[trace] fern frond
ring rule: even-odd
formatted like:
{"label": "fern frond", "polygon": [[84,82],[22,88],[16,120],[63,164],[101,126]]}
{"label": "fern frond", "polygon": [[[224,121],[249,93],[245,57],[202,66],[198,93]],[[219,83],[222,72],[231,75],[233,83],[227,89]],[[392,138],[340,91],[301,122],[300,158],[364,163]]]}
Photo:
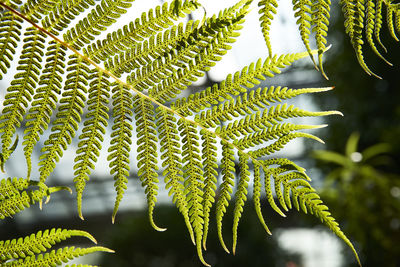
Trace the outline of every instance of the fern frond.
{"label": "fern frond", "polygon": [[0,183],[0,199],[4,199],[18,193],[18,192],[23,190],[27,188],[30,184],[30,183],[29,179],[21,178],[15,178],[17,177],[11,178],[10,177],[6,179],[2,179]]}
{"label": "fern frond", "polygon": [[41,22],[44,28],[53,34],[58,35],[60,31],[61,31],[68,27],[68,26],[73,19],[91,6],[95,4],[95,0],[70,0],[68,1],[62,1],[52,8],[51,12],[44,18]]}
{"label": "fern frond", "polygon": [[386,7],[386,20],[390,35],[393,36],[391,37],[397,41],[399,41],[398,37],[396,36],[394,24],[393,19],[393,15],[394,15],[396,11],[391,4],[387,4]]}
{"label": "fern frond", "polygon": [[313,26],[312,31],[315,32],[315,37],[318,50],[319,67],[322,73],[326,79],[328,79],[323,69],[322,60],[322,56],[326,48],[326,42],[325,36],[327,36],[328,26],[329,26],[330,10],[331,0],[313,0],[313,3],[311,7],[312,14],[311,15],[311,23]]}
{"label": "fern frond", "polygon": [[30,26],[25,33],[24,43],[25,43],[19,60],[17,69],[19,72],[15,75],[10,87],[7,88],[7,92],[3,106],[4,106],[0,118],[0,128],[2,147],[2,165],[8,159],[12,152],[10,148],[12,145],[12,139],[15,133],[16,128],[20,126],[26,111],[28,104],[32,99],[34,92],[42,66],[41,63],[43,55],[44,43],[45,34]]}
{"label": "fern frond", "polygon": [[259,131],[265,128],[271,127],[284,119],[298,117],[311,117],[333,115],[343,115],[339,112],[335,111],[329,111],[315,112],[307,111],[291,105],[288,107],[286,103],[282,104],[284,105],[279,104],[279,105],[270,107],[269,109],[265,109],[263,113],[257,112],[252,115],[248,115],[243,119],[238,120],[231,122],[226,125],[217,127],[216,129],[216,133],[220,134],[224,137],[229,138],[234,140],[237,136],[250,134],[250,133]]}
{"label": "fern frond", "polygon": [[75,186],[77,194],[77,199],[78,213],[80,218],[83,218],[82,213],[82,195],[86,182],[89,178],[91,171],[90,169],[94,169],[94,162],[96,162],[99,155],[100,155],[101,145],[104,139],[105,129],[108,124],[108,103],[110,83],[108,80],[108,75],[96,70],[92,74],[89,78],[89,80],[93,80],[88,91],[89,95],[87,103],[88,107],[88,111],[82,132],[79,138],[78,148],[76,152],[74,171],[75,169],[74,178]]}
{"label": "fern frond", "polygon": [[301,207],[304,212],[307,213],[307,209],[312,214],[319,218],[326,226],[349,246],[353,252],[360,266],[360,261],[358,257],[354,247],[348,239],[341,230],[338,224],[332,216],[328,209],[327,205],[324,205],[318,194],[316,194],[314,189],[303,179],[298,179],[284,184],[285,187],[289,187],[292,193],[292,199],[293,203],[298,211]]}
{"label": "fern frond", "polygon": [[126,13],[128,8],[131,7],[131,3],[135,0],[102,0],[100,4],[95,7],[85,18],[81,20],[72,28],[67,31],[64,35],[64,40],[78,50],[85,44],[87,44],[94,40],[96,35],[99,35],[102,31],[106,30],[108,26],[112,25],[121,15]]}
{"label": "fern frond", "polygon": [[253,190],[253,201],[255,210],[258,218],[263,227],[268,234],[271,235],[271,232],[266,224],[262,214],[260,198],[261,192],[261,175],[260,168],[262,167],[259,163],[253,162],[254,169]]}
{"label": "fern frond", "polygon": [[273,19],[273,14],[277,13],[276,9],[278,6],[278,2],[275,0],[260,0],[258,3],[259,8],[260,6],[259,14],[263,14],[259,17],[259,19],[261,23],[262,32],[268,49],[269,57],[273,57],[269,33],[270,33],[270,26]]}
{"label": "fern frond", "polygon": [[375,11],[375,18],[374,32],[374,36],[377,41],[384,50],[386,53],[387,51],[387,50],[385,46],[382,43],[380,39],[380,32],[382,27],[383,19],[382,12],[382,8],[383,0],[376,0]]}
{"label": "fern frond", "polygon": [[312,4],[311,0],[292,0],[294,14],[295,18],[297,18],[296,24],[298,24],[298,29],[299,29],[302,41],[305,46],[308,53],[314,64],[314,66],[317,66],[310,45],[309,39],[312,20],[311,16],[312,12],[311,8]]}
{"label": "fern frond", "polygon": [[21,8],[22,13],[28,18],[36,22],[41,19],[43,15],[47,15],[52,9],[54,6],[61,2],[61,0],[28,0]]}
{"label": "fern frond", "polygon": [[188,97],[183,97],[178,99],[171,104],[172,108],[184,116],[188,116],[193,114],[192,111],[197,112],[223,101],[232,99],[232,96],[235,96],[241,93],[246,93],[248,89],[245,88],[252,88],[260,83],[260,80],[265,80],[265,77],[273,77],[275,73],[279,74],[283,68],[291,65],[295,61],[308,56],[307,52],[302,53],[281,55],[267,58],[264,62],[260,59],[255,63],[252,63],[233,75],[229,74],[226,79],[219,84],[208,88],[204,91],[192,94]]}
{"label": "fern frond", "polygon": [[0,78],[1,80],[4,74],[6,74],[11,65],[10,64],[16,51],[16,49],[20,40],[22,19],[13,15],[10,11],[5,11],[0,18]]}
{"label": "fern frond", "polygon": [[188,203],[185,196],[183,181],[184,181],[182,169],[181,159],[179,156],[181,152],[179,141],[179,136],[175,117],[165,109],[158,107],[156,111],[156,115],[158,130],[160,136],[161,154],[162,152],[161,158],[163,161],[162,166],[165,167],[163,174],[165,178],[166,188],[169,189],[169,195],[172,195],[172,199],[183,216],[191,238],[193,243],[195,244],[195,239],[192,226],[190,222]]}
{"label": "fern frond", "polygon": [[108,150],[109,154],[107,159],[110,161],[109,165],[111,169],[109,174],[114,175],[115,184],[114,185],[117,193],[112,218],[113,223],[118,210],[119,204],[122,199],[124,192],[127,187],[130,167],[129,164],[129,157],[132,133],[133,128],[131,124],[133,113],[133,99],[130,90],[125,86],[115,83],[113,85],[112,93],[113,103],[112,101],[113,109],[114,124],[112,127],[111,139],[110,146]]}
{"label": "fern frond", "polygon": [[248,165],[249,156],[243,153],[239,153],[239,163],[240,173],[238,185],[236,190],[235,197],[236,198],[234,211],[233,228],[233,254],[235,254],[237,241],[237,230],[238,226],[242,213],[244,204],[247,199],[247,193],[248,193],[247,189],[250,178],[249,166]]}
{"label": "fern frond", "polygon": [[345,19],[344,26],[345,24],[345,32],[349,35],[351,43],[356,54],[359,63],[361,67],[365,70],[367,74],[372,75],[380,79],[380,77],[375,74],[369,69],[364,60],[363,54],[362,47],[364,43],[362,34],[364,26],[364,21],[365,13],[364,15],[365,5],[365,0],[359,0],[356,1],[352,0],[341,0],[340,3],[342,6],[342,8]]}
{"label": "fern frond", "polygon": [[35,92],[34,100],[26,118],[27,119],[26,128],[24,132],[24,143],[23,141],[25,159],[27,163],[28,171],[27,177],[30,178],[31,168],[31,157],[34,147],[43,133],[48,127],[53,110],[55,110],[59,95],[61,91],[62,76],[65,66],[64,62],[65,58],[65,48],[61,45],[51,40],[47,49],[46,58],[46,63],[43,71],[39,79],[39,83],[40,87]]}
{"label": "fern frond", "polygon": [[267,155],[270,155],[281,150],[288,142],[296,138],[300,137],[313,139],[321,143],[324,143],[321,139],[311,134],[299,132],[294,132],[283,136],[273,143],[265,147],[249,152],[249,153],[252,157],[257,158],[263,157]]}
{"label": "fern frond", "polygon": [[183,2],[179,0],[175,0],[170,3],[171,4],[165,3],[161,6],[157,6],[154,10],[150,9],[147,14],[143,12],[140,19],[139,18],[125,26],[123,28],[108,34],[106,39],[97,41],[96,43],[91,44],[84,49],[85,54],[97,62],[104,61],[118,53],[126,52],[130,51],[138,45],[145,39],[155,35],[154,34],[170,27],[174,24],[173,22],[185,16],[197,8],[198,4],[196,1],[190,0],[186,0]]}
{"label": "fern frond", "polygon": [[299,130],[310,129],[316,129],[321,128],[327,125],[299,125],[291,123],[284,123],[282,124],[276,124],[270,127],[265,128],[261,131],[253,133],[243,137],[244,138],[234,140],[233,143],[236,146],[242,149],[246,149],[260,145],[265,142],[269,141],[286,136],[291,133]]}
{"label": "fern frond", "polygon": [[269,88],[267,87],[263,89],[259,88],[256,89],[238,96],[236,99],[232,99],[212,108],[211,110],[204,111],[195,116],[195,121],[201,122],[205,127],[214,127],[222,122],[232,120],[232,117],[237,117],[240,115],[253,114],[268,105],[275,102],[281,102],[284,100],[292,98],[305,93],[316,93],[331,90],[331,87],[323,88],[313,88],[289,89],[286,87],[276,87],[272,86]]}
{"label": "fern frond", "polygon": [[219,196],[216,205],[216,211],[217,231],[220,242],[225,251],[229,254],[229,251],[226,246],[222,236],[222,220],[230,201],[232,192],[233,190],[235,174],[235,167],[233,146],[229,143],[221,141],[222,147],[222,156],[221,165],[222,183],[220,189]]}
{"label": "fern frond", "polygon": [[365,27],[365,35],[369,45],[376,55],[377,55],[389,65],[393,65],[385,59],[377,49],[373,40],[374,27],[376,24],[375,14],[376,10],[375,9],[375,5],[373,0],[366,0],[366,13],[365,20],[366,24]]}
{"label": "fern frond", "polygon": [[88,233],[84,231],[77,230],[57,229],[54,228],[50,230],[40,231],[35,234],[32,234],[23,238],[14,239],[12,240],[0,241],[0,257],[2,261],[4,261],[12,259],[25,258],[25,257],[40,253],[45,252],[54,245],[73,236],[85,237],[91,240],[92,242],[97,243],[93,236]]}
{"label": "fern frond", "polygon": [[158,141],[155,122],[153,105],[149,100],[137,95],[136,95],[133,102],[136,122],[136,127],[138,142],[137,140],[138,149],[137,147],[138,154],[137,158],[138,174],[142,182],[142,186],[145,187],[145,191],[147,198],[149,219],[153,228],[158,231],[163,231],[167,229],[158,227],[154,222],[153,215],[155,204],[157,200],[156,197],[158,189],[157,183],[159,182],[156,170],[158,169],[157,164],[157,141]]}
{"label": "fern frond", "polygon": [[52,250],[50,253],[40,254],[36,256],[30,256],[23,259],[18,260],[5,263],[4,266],[30,266],[34,267],[49,266],[56,266],[78,257],[89,254],[95,252],[106,252],[113,253],[114,251],[104,247],[99,246],[95,246],[87,248],[77,248],[73,247],[67,247],[61,248],[57,250]]}
{"label": "fern frond", "polygon": [[[175,97],[183,90],[199,77],[203,76],[205,72],[215,65],[215,61],[221,60],[223,54],[232,47],[228,44],[235,42],[235,38],[239,36],[238,31],[242,29],[241,25],[244,21],[242,18],[248,13],[246,4],[238,13],[237,17],[233,18],[231,23],[221,30],[213,38],[209,38],[205,44],[201,43],[202,48],[196,51],[196,49],[191,53],[194,58],[193,60],[186,59],[186,64],[177,70],[172,69],[172,76],[156,86],[152,87],[149,92],[150,96],[162,102],[166,102]],[[219,21],[218,19],[214,21],[211,19],[210,21],[206,21],[206,25],[210,24],[211,29],[216,27],[212,25],[218,25]],[[183,53],[183,57],[187,57],[187,54]]]}
{"label": "fern frond", "polygon": [[200,135],[201,134],[203,142],[202,143],[202,157],[203,161],[202,163],[204,170],[204,191],[203,200],[202,207],[203,205],[204,222],[203,245],[204,250],[206,250],[206,243],[208,234],[210,215],[210,211],[213,204],[215,200],[215,192],[217,188],[217,178],[218,174],[217,169],[218,169],[217,158],[216,136],[212,133],[201,129]]}
{"label": "fern frond", "polygon": [[86,99],[85,93],[86,95],[90,70],[88,69],[87,64],[83,59],[75,55],[71,55],[68,64],[67,73],[67,79],[65,83],[64,89],[56,117],[51,130],[52,132],[47,140],[45,141],[44,146],[41,151],[43,153],[40,157],[39,167],[40,177],[40,181],[44,182],[54,169],[55,165],[63,154],[63,150],[66,150],[78,128],[78,124],[81,120],[81,116],[83,112],[84,103]]}
{"label": "fern frond", "polygon": [[198,141],[199,138],[195,127],[190,123],[185,120],[181,119],[178,122],[178,129],[182,138],[183,147],[182,148],[182,162],[185,162],[183,169],[184,184],[186,199],[188,206],[190,219],[195,235],[195,241],[199,258],[204,265],[209,266],[204,260],[202,253],[202,240],[203,236],[204,214],[202,203],[203,203],[203,190],[204,186],[203,181],[204,179],[200,153]]}
{"label": "fern frond", "polygon": [[[15,214],[29,207],[39,201],[41,208],[41,204],[44,197],[46,197],[48,201],[51,194],[58,191],[62,190],[66,190],[70,191],[70,189],[65,187],[51,187],[49,188],[40,182],[28,182],[27,178],[24,182],[19,179],[17,182],[15,180],[10,183],[6,184],[8,188],[15,186],[18,182],[20,187],[14,187],[14,192],[13,190],[12,195],[9,191],[7,196],[0,198],[0,219],[4,219],[6,217],[11,217]],[[30,190],[32,186],[36,186],[40,188],[35,190]]]}
{"label": "fern frond", "polygon": [[[174,26],[170,29],[156,35],[151,35],[148,40],[142,42],[138,42],[129,49],[124,52],[119,54],[105,62],[105,68],[119,77],[122,73],[130,73],[135,69],[148,65],[149,67],[153,60],[157,60],[157,65],[161,65],[160,68],[163,67],[163,73],[166,73],[167,66],[171,67],[173,63],[166,61],[171,59],[167,56],[164,63],[162,59],[169,54],[174,52],[174,49],[181,49],[180,46],[185,47],[181,43],[187,43],[190,37],[196,36],[198,26],[200,21],[194,21],[190,20],[184,27],[182,22],[178,26]],[[176,62],[180,61],[178,59],[172,58]],[[188,51],[188,48],[184,49]]]}

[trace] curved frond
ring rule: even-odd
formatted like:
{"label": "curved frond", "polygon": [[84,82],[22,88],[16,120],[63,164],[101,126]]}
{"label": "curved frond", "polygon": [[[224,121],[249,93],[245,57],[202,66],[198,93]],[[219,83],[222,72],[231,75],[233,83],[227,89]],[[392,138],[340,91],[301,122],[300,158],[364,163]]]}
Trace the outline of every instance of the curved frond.
{"label": "curved frond", "polygon": [[311,7],[311,25],[313,26],[312,31],[315,32],[315,37],[318,50],[319,67],[321,71],[325,78],[327,78],[324,72],[322,64],[322,56],[326,49],[326,39],[329,23],[330,14],[330,10],[331,0],[313,0],[313,3]]}
{"label": "curved frond", "polygon": [[277,13],[276,9],[278,6],[278,2],[275,0],[261,0],[257,3],[260,8],[259,13],[260,15],[259,19],[261,23],[262,32],[268,49],[269,56],[272,57],[273,55],[272,50],[269,33],[270,31],[270,26],[273,19],[273,14]]}
{"label": "curved frond", "polygon": [[77,248],[73,247],[67,247],[61,248],[57,250],[52,250],[50,253],[40,254],[36,256],[29,256],[23,259],[18,260],[5,263],[4,266],[30,266],[34,267],[49,266],[56,266],[78,257],[95,252],[107,252],[111,253],[115,251],[99,246],[95,246],[87,248]]}
{"label": "curved frond", "polygon": [[94,169],[94,164],[100,154],[101,144],[104,140],[103,136],[108,123],[108,102],[110,84],[108,80],[108,76],[102,72],[95,70],[89,78],[89,80],[93,80],[89,85],[90,87],[88,91],[89,95],[87,103],[88,107],[88,111],[82,132],[79,138],[78,148],[76,152],[74,171],[74,180],[77,193],[77,203],[79,216],[83,219],[82,212],[82,205],[81,203],[83,190],[91,172],[90,169]]}
{"label": "curved frond", "polygon": [[167,229],[158,227],[154,222],[153,215],[154,208],[157,200],[158,184],[158,175],[156,171],[158,169],[157,164],[157,141],[158,141],[155,122],[153,105],[150,101],[136,94],[133,101],[136,123],[136,130],[138,139],[137,144],[138,158],[137,156],[138,175],[142,182],[142,186],[145,187],[145,191],[147,198],[149,219],[152,227],[158,231],[163,231]]}
{"label": "curved frond", "polygon": [[20,126],[24,116],[27,110],[28,104],[32,99],[32,95],[34,94],[34,90],[38,82],[40,71],[42,67],[41,62],[44,54],[42,50],[44,49],[45,35],[34,27],[29,27],[23,36],[25,36],[24,40],[25,44],[21,53],[19,64],[17,68],[18,72],[14,77],[10,87],[7,88],[7,92],[3,106],[4,106],[0,118],[0,128],[2,148],[1,157],[2,155],[2,166],[7,159],[8,159],[12,152],[12,140],[15,134],[16,128]]}
{"label": "curved frond", "polygon": [[250,179],[250,175],[248,163],[249,157],[248,155],[239,152],[239,163],[240,173],[239,180],[235,195],[236,200],[235,201],[234,215],[233,224],[233,249],[232,247],[233,254],[235,254],[237,241],[237,230],[238,226],[242,213],[244,204],[247,199],[247,195],[248,191],[247,192],[248,183]]}
{"label": "curved frond", "polygon": [[298,28],[304,45],[305,45],[307,51],[314,64],[314,66],[317,66],[313,56],[311,48],[309,39],[311,26],[312,22],[312,18],[311,16],[312,12],[311,7],[312,9],[312,1],[310,0],[292,0],[293,8],[295,12],[294,16],[297,18],[296,24],[298,24]]}
{"label": "curved frond", "polygon": [[225,251],[229,254],[229,251],[226,246],[222,236],[222,220],[230,201],[233,190],[235,174],[235,167],[233,146],[227,142],[221,141],[222,147],[222,156],[221,165],[222,183],[220,189],[219,196],[216,205],[216,211],[217,231],[220,242]]}
{"label": "curved frond", "polygon": [[8,11],[4,11],[0,18],[0,79],[3,78],[3,74],[6,74],[8,70],[11,66],[10,62],[13,60],[13,56],[16,52],[16,49],[20,40],[22,19],[18,17],[15,17],[12,13]]}
{"label": "curved frond", "polygon": [[209,266],[205,261],[202,255],[202,245],[204,218],[204,207],[202,206],[203,198],[204,179],[203,175],[203,171],[200,154],[199,156],[200,151],[198,147],[198,137],[196,128],[190,123],[182,119],[181,118],[178,122],[180,134],[182,138],[183,147],[182,148],[182,160],[185,164],[183,166],[183,172],[185,192],[188,205],[190,219],[194,232],[197,251],[199,258],[204,265]]}
{"label": "curved frond", "polygon": [[88,233],[84,231],[77,230],[57,229],[54,228],[50,230],[40,231],[35,234],[32,234],[23,238],[14,239],[12,240],[0,241],[0,257],[2,261],[13,259],[24,258],[28,256],[32,256],[39,253],[45,252],[54,245],[73,236],[78,236],[85,237],[91,240],[92,242],[97,243],[93,236]]}
{"label": "curved frond", "polygon": [[208,131],[201,130],[202,141],[202,157],[203,161],[202,163],[204,170],[204,191],[203,200],[202,207],[203,205],[204,222],[203,247],[206,251],[206,244],[208,233],[211,207],[215,201],[216,192],[217,188],[217,178],[218,174],[217,169],[218,169],[217,158],[216,136]]}
{"label": "curved frond", "polygon": [[172,195],[172,201],[174,202],[184,218],[185,223],[188,229],[193,243],[195,243],[195,239],[192,226],[190,222],[188,203],[185,196],[185,192],[183,183],[184,179],[182,169],[182,161],[180,157],[181,151],[179,142],[180,140],[176,123],[176,118],[170,113],[161,107],[157,107],[156,113],[158,132],[160,135],[161,152],[162,166],[166,168],[163,173],[165,177],[166,188],[169,189],[169,195]]}
{"label": "curved frond", "polygon": [[78,124],[81,120],[81,116],[83,112],[84,103],[86,99],[87,88],[90,70],[88,68],[87,63],[77,56],[71,55],[68,63],[69,67],[67,69],[67,77],[61,99],[56,118],[51,129],[52,132],[47,140],[46,140],[42,149],[42,155],[39,163],[40,181],[44,182],[54,169],[55,165],[63,154],[63,150],[66,150],[78,128]]}
{"label": "curved frond", "polygon": [[[1,183],[2,189],[0,190],[2,194],[0,198],[0,219],[4,219],[6,217],[11,217],[15,214],[29,207],[37,202],[39,202],[41,208],[43,198],[46,197],[47,198],[46,202],[48,201],[51,194],[58,191],[62,190],[66,190],[70,191],[70,189],[66,187],[52,187],[48,188],[47,186],[40,182],[30,182],[26,179],[21,178],[19,179],[13,178],[15,179],[8,178],[6,183]],[[32,189],[32,187],[38,187],[38,189]],[[6,190],[11,190],[6,193],[3,192]]]}
{"label": "curved frond", "polygon": [[30,177],[31,169],[31,158],[34,147],[43,133],[48,127],[53,110],[55,110],[59,95],[61,91],[62,77],[64,73],[65,48],[59,44],[52,41],[48,47],[46,55],[46,63],[43,71],[39,79],[39,88],[37,88],[32,105],[26,118],[27,122],[25,126],[26,128],[24,132],[24,153],[28,169],[27,177]]}
{"label": "curved frond", "polygon": [[114,185],[117,193],[112,218],[113,223],[118,210],[119,204],[127,187],[130,167],[129,162],[129,157],[132,133],[133,128],[131,124],[133,113],[133,98],[129,89],[125,86],[115,83],[113,86],[112,93],[113,103],[112,101],[113,109],[114,124],[112,127],[111,139],[110,146],[108,150],[109,154],[107,159],[110,161],[109,165],[111,169],[109,174],[114,175],[115,184]]}

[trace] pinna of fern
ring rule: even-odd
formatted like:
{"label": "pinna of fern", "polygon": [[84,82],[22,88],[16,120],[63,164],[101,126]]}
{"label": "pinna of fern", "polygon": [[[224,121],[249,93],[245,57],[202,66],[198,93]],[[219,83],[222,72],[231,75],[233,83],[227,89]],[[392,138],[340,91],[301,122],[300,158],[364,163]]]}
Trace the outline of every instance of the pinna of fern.
{"label": "pinna of fern", "polygon": [[[387,51],[381,40],[381,29],[385,22],[391,36],[395,41],[399,41],[396,32],[400,35],[400,11],[399,4],[392,1],[374,0],[342,0],[338,3],[341,5],[344,18],[345,31],[348,36],[353,47],[358,61],[361,66],[367,74],[380,78],[379,76],[372,71],[365,62],[363,49],[366,42],[374,53],[390,66],[392,65],[382,54],[377,47],[376,42],[386,53]],[[330,0],[293,0],[293,11],[302,41],[316,68],[321,70],[323,76],[328,79],[323,69],[322,60],[323,54],[326,50],[328,30],[330,19],[330,10],[332,4]],[[260,24],[268,50],[269,56],[273,55],[270,37],[270,26],[277,11],[278,2],[274,0],[259,0],[258,4],[260,8]],[[313,31],[315,34],[315,44],[318,50],[318,68],[311,51],[310,36]],[[386,12],[386,20],[383,16],[383,8]]]}
{"label": "pinna of fern", "polygon": [[[92,235],[84,231],[77,230],[57,229],[50,230],[40,231],[35,234],[22,238],[0,241],[0,266],[55,266],[68,261],[74,258],[98,251],[107,252],[114,252],[111,250],[101,246],[94,246],[86,248],[65,247],[57,250],[51,248],[61,242],[74,236],[86,237],[97,245],[97,242]],[[0,186],[0,219],[7,217],[11,217],[15,214],[29,207],[36,202],[41,203],[43,198],[46,197],[46,204],[50,199],[51,194],[61,190],[68,190],[72,193],[70,189],[66,187],[48,187],[44,184],[40,182],[36,182],[25,178],[9,178],[1,180]]]}
{"label": "pinna of fern", "polygon": [[[107,124],[111,124],[111,142],[108,148],[108,160],[117,194],[112,217],[113,222],[126,190],[131,166],[131,136],[137,136],[135,164],[147,199],[149,221],[155,229],[161,231],[166,229],[157,225],[154,213],[160,185],[157,162],[161,163],[166,188],[183,217],[201,262],[208,265],[203,257],[211,218],[211,208],[215,204],[218,236],[222,246],[229,252],[222,235],[223,219],[234,195],[233,253],[237,243],[237,231],[245,202],[249,196],[247,190],[248,184],[253,183],[253,201],[256,212],[265,230],[270,233],[262,214],[260,196],[264,186],[269,205],[280,215],[292,207],[314,214],[350,246],[357,258],[356,252],[310,184],[304,170],[288,159],[275,158],[274,153],[281,150],[289,141],[298,138],[309,138],[322,142],[318,137],[302,131],[322,127],[326,125],[299,125],[291,120],[298,117],[337,115],[342,113],[335,111],[310,112],[293,105],[288,106],[285,101],[303,94],[323,92],[333,88],[311,88],[295,89],[279,86],[261,87],[262,81],[279,73],[294,62],[311,54],[322,53],[323,45],[316,51],[274,56],[250,64],[234,74],[230,74],[221,82],[188,96],[181,95],[190,85],[221,60],[239,36],[252,1],[240,0],[235,5],[201,21],[190,21],[178,25],[179,19],[199,7],[198,1],[171,1],[142,14],[141,18],[108,35],[104,40],[93,40],[131,7],[132,1],[102,1],[90,11],[87,17],[74,24],[68,9],[59,2],[50,0],[39,4],[32,0],[21,7],[22,13],[6,3],[1,3],[12,15],[29,22],[32,26],[26,30],[17,73],[7,91],[0,120],[2,150],[1,155],[2,165],[8,160],[18,141],[15,131],[27,117],[23,143],[28,169],[28,180],[31,173],[31,159],[33,149],[46,130],[50,132],[44,143],[39,160],[39,184],[45,184],[75,137],[79,140],[74,167],[74,179],[77,196],[78,215],[82,218],[82,198],[85,186],[97,161],[107,133]],[[81,253],[72,247],[34,259],[39,262],[55,255],[61,258]],[[317,23],[317,42],[324,44],[325,21]],[[327,4],[312,6],[313,13],[326,15]],[[74,16],[88,8],[78,1],[73,12]],[[57,37],[57,24],[67,31],[62,40]],[[218,160],[219,144],[222,151],[222,160]],[[236,183],[236,165],[240,173]],[[42,28],[35,23],[42,18]],[[41,64],[44,55],[46,64]],[[218,184],[219,175],[222,181]]]}

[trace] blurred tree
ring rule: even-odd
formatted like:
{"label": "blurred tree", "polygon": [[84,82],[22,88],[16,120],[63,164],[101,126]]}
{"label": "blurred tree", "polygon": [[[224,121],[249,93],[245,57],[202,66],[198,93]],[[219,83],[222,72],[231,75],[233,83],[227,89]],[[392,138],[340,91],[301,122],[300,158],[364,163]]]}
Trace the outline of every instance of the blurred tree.
{"label": "blurred tree", "polygon": [[341,221],[344,229],[350,235],[361,245],[361,258],[364,263],[363,266],[379,266],[383,263],[387,266],[399,266],[400,244],[400,176],[384,172],[378,169],[381,165],[391,165],[392,161],[385,153],[390,150],[389,144],[377,144],[358,152],[359,133],[353,133],[347,141],[344,155],[331,151],[320,150],[314,152],[314,157],[337,166],[326,176],[321,193],[324,199],[335,212],[336,219]]}

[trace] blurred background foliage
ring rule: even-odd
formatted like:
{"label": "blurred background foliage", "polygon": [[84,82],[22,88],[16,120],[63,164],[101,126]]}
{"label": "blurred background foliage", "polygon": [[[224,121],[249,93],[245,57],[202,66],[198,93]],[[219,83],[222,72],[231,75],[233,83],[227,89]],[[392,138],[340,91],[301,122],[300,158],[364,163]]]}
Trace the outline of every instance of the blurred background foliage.
{"label": "blurred background foliage", "polygon": [[[374,72],[381,76],[382,80],[369,76],[359,67],[352,47],[344,31],[342,17],[334,16],[329,31],[330,42],[334,44],[332,49],[327,54],[325,65],[330,80],[324,83],[328,85],[334,85],[336,89],[321,97],[313,97],[319,108],[340,110],[344,114],[344,118],[327,118],[328,127],[324,129],[321,135],[326,143],[324,147],[327,151],[314,153],[318,160],[314,166],[323,172],[323,185],[321,196],[330,208],[333,215],[342,226],[342,230],[356,243],[364,266],[400,266],[400,103],[400,50],[398,42],[394,42],[385,28],[381,39],[389,52],[382,52],[393,65],[389,66],[382,61],[366,45],[364,50],[366,62]],[[345,251],[347,266],[357,266],[347,263],[352,261],[352,255]]]}

